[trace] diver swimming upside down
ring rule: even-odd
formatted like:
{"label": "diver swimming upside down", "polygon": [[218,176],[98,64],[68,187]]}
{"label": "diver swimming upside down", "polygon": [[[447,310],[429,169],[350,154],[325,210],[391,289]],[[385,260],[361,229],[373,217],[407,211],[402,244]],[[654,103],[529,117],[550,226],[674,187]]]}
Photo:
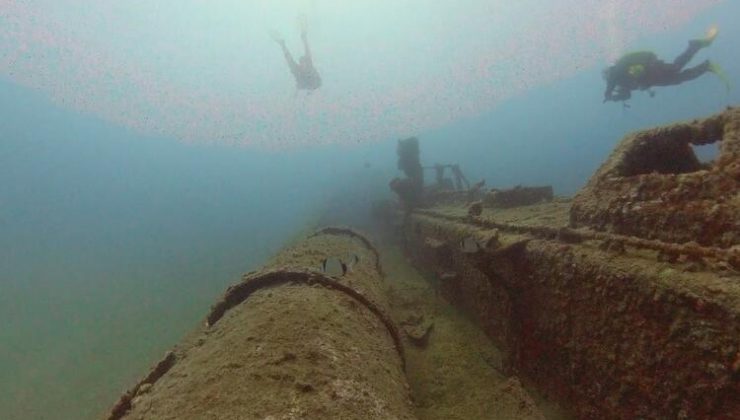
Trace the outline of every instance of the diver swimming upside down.
{"label": "diver swimming upside down", "polygon": [[649,89],[658,86],[664,86],[677,85],[697,78],[708,72],[714,73],[723,81],[729,90],[730,84],[722,70],[717,64],[707,60],[696,66],[687,69],[683,69],[697,52],[703,48],[710,46],[718,34],[717,28],[713,27],[708,30],[706,38],[691,40],[686,50],[671,63],[667,63],[659,59],[656,54],[650,51],[641,51],[629,53],[620,58],[615,64],[604,70],[603,76],[607,84],[603,102],[612,101],[616,102],[630,99],[632,90],[647,90],[652,97],[655,93]]}
{"label": "diver swimming upside down", "polygon": [[270,33],[273,40],[279,44],[282,50],[283,54],[292,74],[296,80],[296,86],[297,90],[306,90],[310,92],[317,89],[323,84],[320,76],[313,64],[312,56],[307,37],[307,24],[304,16],[300,20],[301,37],[304,45],[305,54],[296,62],[287,47],[284,38],[275,32]]}

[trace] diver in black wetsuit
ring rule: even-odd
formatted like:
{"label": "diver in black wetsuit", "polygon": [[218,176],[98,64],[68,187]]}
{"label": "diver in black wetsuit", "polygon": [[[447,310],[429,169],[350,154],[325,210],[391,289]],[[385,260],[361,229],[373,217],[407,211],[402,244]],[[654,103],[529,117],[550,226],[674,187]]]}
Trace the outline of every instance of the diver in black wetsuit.
{"label": "diver in black wetsuit", "polygon": [[321,77],[313,64],[311,53],[307,38],[307,26],[304,18],[301,18],[301,36],[304,46],[305,52],[297,63],[286,46],[285,41],[278,33],[271,33],[272,38],[280,45],[287,63],[292,73],[296,80],[296,86],[298,90],[306,90],[310,92],[319,88],[322,83]]}
{"label": "diver in black wetsuit", "polygon": [[618,102],[630,99],[632,90],[648,90],[651,96],[655,94],[648,89],[657,86],[677,85],[695,79],[708,72],[713,73],[720,77],[729,90],[730,85],[721,68],[717,64],[706,60],[697,66],[687,69],[683,69],[697,52],[703,48],[710,46],[718,34],[717,27],[711,27],[704,39],[691,40],[686,50],[671,63],[667,63],[657,58],[655,53],[648,51],[640,51],[627,54],[621,58],[612,66],[604,70],[603,76],[607,83],[606,90],[604,94],[604,102],[611,101]]}

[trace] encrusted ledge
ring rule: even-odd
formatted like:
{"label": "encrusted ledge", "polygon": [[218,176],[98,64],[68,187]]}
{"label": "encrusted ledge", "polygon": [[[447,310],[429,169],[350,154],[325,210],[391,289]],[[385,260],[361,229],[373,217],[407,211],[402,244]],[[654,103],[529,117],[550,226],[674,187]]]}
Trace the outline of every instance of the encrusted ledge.
{"label": "encrusted ledge", "polygon": [[[626,136],[574,200],[570,215],[571,227],[589,227],[597,230],[676,243],[695,242],[704,246],[731,248],[740,244],[740,224],[737,216],[740,212],[740,109],[730,108],[720,114],[704,119],[637,132]],[[714,162],[706,164],[700,163],[692,149],[692,145],[703,145],[719,142],[720,154]]]}

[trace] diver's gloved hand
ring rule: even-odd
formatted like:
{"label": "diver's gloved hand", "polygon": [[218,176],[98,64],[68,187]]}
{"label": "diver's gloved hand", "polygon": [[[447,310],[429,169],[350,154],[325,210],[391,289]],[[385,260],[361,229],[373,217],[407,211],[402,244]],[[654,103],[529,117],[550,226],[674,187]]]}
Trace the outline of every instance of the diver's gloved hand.
{"label": "diver's gloved hand", "polygon": [[604,99],[603,99],[602,103],[613,102],[619,102],[620,100],[618,96],[614,95],[605,95]]}

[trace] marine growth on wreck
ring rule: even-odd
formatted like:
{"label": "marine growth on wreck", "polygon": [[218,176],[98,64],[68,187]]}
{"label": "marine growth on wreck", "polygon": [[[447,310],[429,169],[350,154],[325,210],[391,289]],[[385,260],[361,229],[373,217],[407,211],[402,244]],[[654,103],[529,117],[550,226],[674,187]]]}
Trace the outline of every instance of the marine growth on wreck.
{"label": "marine growth on wreck", "polygon": [[728,105],[740,104],[740,0],[436,0],[432,1],[336,0],[234,1],[0,0],[0,420],[184,419],[307,420],[411,420],[740,419],[740,109]]}
{"label": "marine growth on wreck", "polygon": [[[740,114],[736,108],[711,117],[629,134],[575,198],[554,197],[550,186],[483,191],[481,185],[440,195],[440,184],[420,189],[413,208],[400,190],[397,211],[376,212],[378,219],[398,218],[402,225],[385,224],[388,233],[399,229],[403,253],[427,278],[409,276],[384,248],[380,252],[365,235],[349,228],[327,227],[288,246],[259,271],[247,274],[214,305],[202,326],[176,347],[113,407],[109,419],[217,416],[221,418],[449,418],[455,414],[471,418],[693,418],[732,419],[740,417],[740,245],[737,238],[740,168]],[[422,176],[416,139],[399,144],[399,165],[411,179]],[[700,165],[688,144],[720,141],[721,153],[712,164]],[[455,387],[468,394],[467,401],[449,399]],[[336,259],[343,269],[329,274],[327,260]]]}
{"label": "marine growth on wreck", "polygon": [[[413,263],[439,280],[439,290],[450,302],[470,315],[506,354],[505,371],[521,376],[537,390],[564,404],[576,418],[671,418],[734,419],[740,416],[740,240],[737,233],[740,226],[740,111],[730,108],[712,117],[637,132],[626,136],[588,183],[574,198],[555,198],[544,189],[514,189],[506,194],[524,200],[517,205],[509,200],[483,200],[475,212],[468,200],[434,202],[414,212],[404,225],[404,246]],[[700,164],[690,145],[720,142],[720,154],[712,163]],[[537,191],[544,191],[537,201],[530,198]]]}

